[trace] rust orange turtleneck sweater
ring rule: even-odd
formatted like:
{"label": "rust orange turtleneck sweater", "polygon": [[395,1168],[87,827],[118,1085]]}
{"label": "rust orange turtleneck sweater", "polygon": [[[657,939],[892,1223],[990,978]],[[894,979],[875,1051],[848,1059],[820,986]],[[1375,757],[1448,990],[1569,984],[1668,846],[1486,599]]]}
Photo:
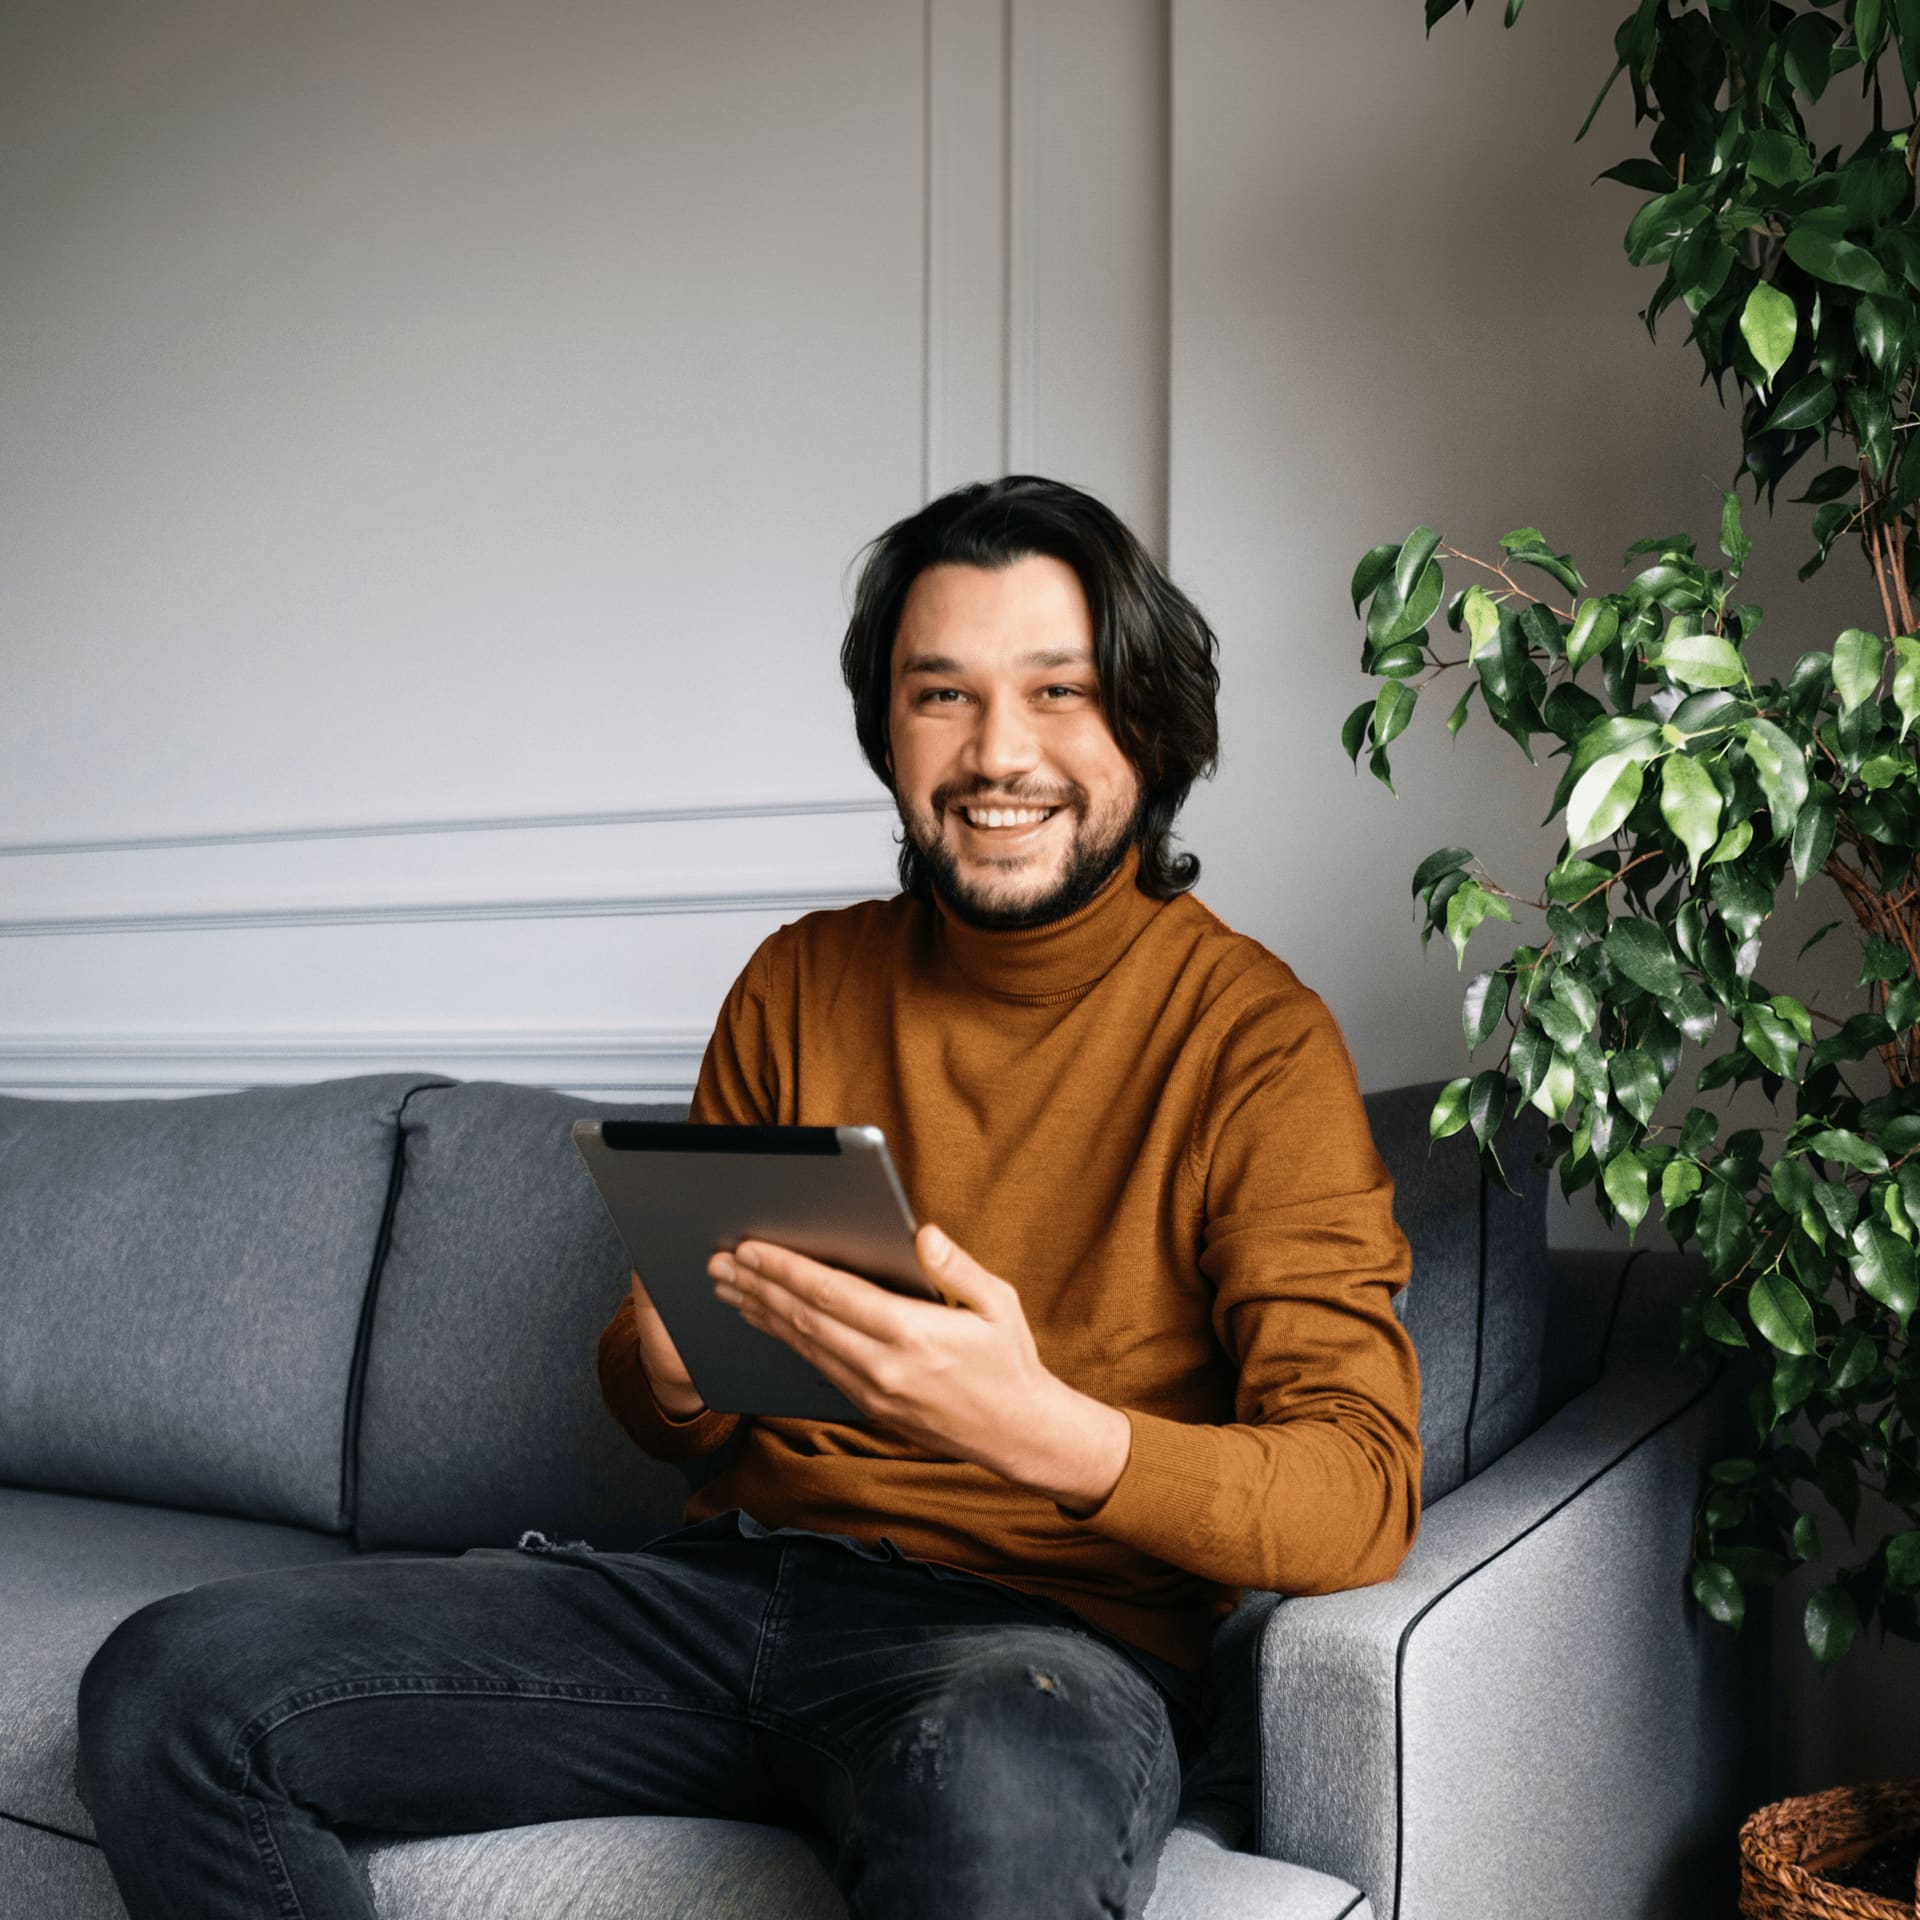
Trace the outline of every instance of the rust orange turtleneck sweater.
{"label": "rust orange turtleneck sweater", "polygon": [[699,1075],[690,1117],[703,1123],[870,1124],[883,1128],[912,1210],[1018,1289],[1043,1362],[1060,1378],[1128,1414],[1132,1452],[1110,1497],[1083,1519],[987,1470],[852,1424],[707,1412],[680,1422],[660,1411],[643,1374],[629,1296],[600,1338],[599,1374],[608,1406],[643,1450],[667,1461],[707,1453],[745,1429],[736,1455],[688,1501],[687,1522],[740,1506],[764,1523],[893,1540],[905,1554],[1055,1598],[1104,1630],[1192,1672],[1243,1587],[1315,1594],[1390,1578],[1413,1539],[1419,1516],[1418,1376],[1413,1348],[1390,1305],[1411,1267],[1342,1035],[1323,1001],[1259,943],[1232,931],[1190,894],[1163,903],[1138,890],[1138,849],[1088,907],[1046,926],[987,932],[907,894],[808,915],[767,937],[730,990]]}

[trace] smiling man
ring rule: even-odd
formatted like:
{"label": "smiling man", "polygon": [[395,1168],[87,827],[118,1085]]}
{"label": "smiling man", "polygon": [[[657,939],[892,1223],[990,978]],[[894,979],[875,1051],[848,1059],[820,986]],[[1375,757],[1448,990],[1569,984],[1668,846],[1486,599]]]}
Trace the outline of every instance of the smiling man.
{"label": "smiling man", "polygon": [[[861,746],[901,814],[900,894],[786,925],[762,943],[730,992],[699,1076],[691,1117],[709,1123],[871,1124],[883,1127],[919,1219],[921,1263],[963,1310],[909,1299],[773,1246],[748,1242],[710,1267],[719,1297],[806,1357],[869,1417],[864,1427],[705,1410],[637,1276],[600,1347],[603,1391],[640,1446],[665,1459],[731,1450],[688,1503],[689,1531],[838,1544],[889,1559],[840,1570],[854,1588],[906,1580],[925,1606],[907,1616],[918,1653],[867,1638],[858,1602],[833,1627],[874,1648],[840,1837],[844,1886],[892,1888],[871,1912],[920,1910],[930,1858],[1000,1871],[940,1912],[1137,1912],[1200,1724],[1199,1676],[1213,1627],[1248,1586],[1315,1593],[1389,1578],[1418,1527],[1417,1365],[1391,1304],[1410,1267],[1344,1042],[1326,1006],[1284,963],[1191,897],[1198,862],[1171,850],[1173,818],[1216,752],[1214,639],[1201,616],[1104,505],[1063,484],[1018,475],[943,497],[881,535],[867,558],[841,657]],[[955,1798],[915,1789],[911,1758],[926,1727],[962,1752],[1002,1822],[987,1846],[942,1838]],[[1032,1601],[1051,1608],[1051,1632],[1096,1664],[1034,1712]],[[1152,1711],[1120,1713],[1113,1655],[1153,1681]],[[963,1595],[987,1616],[962,1631],[946,1616]]]}
{"label": "smiling man", "polygon": [[100,1842],[133,1918],[374,1920],[339,1827],[445,1834],[636,1811],[789,1822],[816,1834],[853,1920],[1140,1915],[1209,1706],[1200,1681],[1213,1630],[1246,1587],[1313,1594],[1390,1578],[1419,1524],[1418,1371],[1392,1304],[1410,1267],[1344,1041],[1326,1005],[1279,959],[1193,898],[1198,862],[1173,850],[1172,821],[1217,754],[1215,640],[1201,616],[1107,507],[1063,483],[1019,475],[947,494],[884,532],[867,555],[841,657],[862,750],[901,814],[900,892],[787,924],[763,940],[728,993],[698,1076],[691,1117],[706,1124],[880,1125],[921,1228],[918,1255],[952,1305],[908,1298],[775,1246],[748,1242],[712,1263],[714,1287],[753,1327],[796,1348],[862,1410],[860,1423],[746,1416],[704,1406],[638,1275],[598,1343],[601,1391],[637,1444],[664,1460],[712,1456],[677,1528],[628,1552],[528,1540],[448,1558],[368,1558],[212,1583],[143,1608],[114,1631],[82,1678],[81,1743]]}

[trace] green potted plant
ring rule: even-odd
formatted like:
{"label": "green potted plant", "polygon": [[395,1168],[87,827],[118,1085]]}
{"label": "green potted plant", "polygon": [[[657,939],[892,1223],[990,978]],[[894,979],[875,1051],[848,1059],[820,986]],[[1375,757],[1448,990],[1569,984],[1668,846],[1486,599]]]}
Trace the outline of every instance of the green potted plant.
{"label": "green potted plant", "polygon": [[[1809,1602],[1806,1639],[1816,1659],[1836,1660],[1869,1620],[1920,1639],[1920,1360],[1908,1343],[1920,1226],[1920,718],[1920,651],[1910,585],[1920,568],[1920,420],[1911,415],[1920,349],[1920,218],[1914,199],[1912,93],[1920,80],[1920,3],[1645,0],[1620,27],[1616,48],[1652,151],[1605,172],[1648,196],[1625,230],[1628,256],[1664,271],[1643,315],[1649,330],[1678,302],[1709,372],[1740,395],[1741,473],[1767,501],[1803,466],[1817,569],[1839,541],[1860,541],[1874,584],[1868,619],[1796,661],[1786,681],[1755,682],[1743,650],[1762,613],[1737,593],[1749,550],[1737,491],[1725,492],[1712,563],[1685,533],[1638,540],[1625,553],[1633,578],[1602,592],[1532,527],[1507,535],[1495,560],[1460,553],[1426,525],[1363,556],[1353,578],[1363,667],[1383,684],[1346,719],[1341,745],[1392,787],[1388,753],[1430,683],[1466,668],[1447,726],[1456,736],[1477,701],[1530,759],[1537,738],[1568,760],[1552,802],[1568,836],[1537,900],[1543,936],[1474,976],[1464,1004],[1467,1047],[1501,1044],[1499,1061],[1449,1083],[1429,1122],[1436,1137],[1469,1128],[1496,1178],[1501,1120],[1525,1101],[1544,1111],[1564,1191],[1594,1185],[1599,1211],[1636,1231],[1656,1203],[1677,1243],[1701,1251],[1714,1279],[1687,1307],[1685,1342],[1759,1349],[1771,1370],[1756,1398],[1753,1453],[1718,1463],[1695,1536],[1692,1592],[1721,1624],[1739,1624],[1744,1592],[1816,1552],[1817,1522],[1792,1499],[1805,1483],[1851,1521],[1869,1483],[1907,1518]],[[1839,1022],[1760,975],[1764,932],[1789,873],[1796,888],[1832,882],[1860,933],[1861,1012]],[[1516,895],[1479,873],[1467,848],[1443,847],[1413,875],[1428,938],[1444,930],[1460,965],[1476,926],[1515,920]],[[1691,1049],[1715,1047],[1692,1091],[1756,1081],[1771,1101],[1791,1090],[1791,1120],[1773,1153],[1752,1128],[1722,1140],[1712,1108],[1692,1106],[1677,1130],[1652,1124]],[[1813,153],[1800,108],[1852,68],[1874,97],[1874,126],[1851,152]],[[1878,1057],[1888,1090],[1864,1099],[1846,1069]],[[1896,73],[1905,124],[1886,125],[1884,68]],[[1796,1414],[1812,1429],[1812,1453],[1787,1438]],[[1428,27],[1460,0],[1427,0]],[[1448,592],[1453,560],[1472,571]]]}
{"label": "green potted plant", "polygon": [[[1796,1496],[1817,1488],[1861,1550],[1806,1602],[1803,1637],[1818,1663],[1837,1661],[1876,1618],[1884,1633],[1920,1639],[1920,1363],[1909,1338],[1920,1282],[1920,470],[1920,208],[1914,187],[1920,0],[1641,0],[1615,33],[1616,63],[1576,139],[1623,75],[1649,150],[1604,172],[1642,197],[1624,232],[1629,259],[1660,273],[1641,318],[1685,327],[1723,399],[1737,397],[1742,459],[1719,505],[1717,554],[1681,532],[1628,546],[1625,584],[1603,590],[1537,529],[1509,532],[1497,557],[1463,553],[1426,525],[1364,554],[1351,581],[1365,670],[1381,685],[1346,718],[1341,744],[1392,789],[1390,752],[1428,689],[1454,675],[1446,727],[1456,737],[1477,703],[1531,761],[1539,748],[1566,760],[1549,811],[1566,835],[1538,890],[1511,891],[1460,846],[1435,850],[1413,875],[1425,942],[1444,931],[1461,969],[1474,931],[1507,922],[1526,941],[1472,974],[1462,1009],[1466,1047],[1484,1063],[1448,1083],[1429,1120],[1434,1138],[1467,1131],[1496,1179],[1502,1122],[1527,1102],[1542,1110],[1563,1191],[1592,1187],[1601,1215],[1636,1234],[1656,1207],[1676,1244],[1703,1255],[1707,1278],[1682,1313],[1682,1349],[1744,1348],[1762,1361],[1747,1452],[1712,1463],[1696,1513],[1689,1583],[1710,1618],[1737,1631],[1749,1592],[1821,1553],[1819,1522]],[[1790,475],[1813,518],[1804,581],[1840,546],[1864,553],[1861,622],[1800,656],[1784,679],[1759,679],[1746,651],[1762,612],[1738,594],[1750,550],[1737,487],[1772,507]],[[1858,937],[1860,1005],[1843,1019],[1807,1005],[1793,971],[1817,940]],[[1791,960],[1765,944],[1782,887],[1832,889],[1838,911]],[[1855,145],[1817,151],[1804,115],[1828,88],[1858,78],[1872,123]],[[1722,1132],[1710,1095],[1751,1082],[1773,1105],[1779,1125]],[[1876,1541],[1857,1538],[1863,1489],[1874,1488],[1903,1520]],[[1428,31],[1461,0],[1425,0]]]}

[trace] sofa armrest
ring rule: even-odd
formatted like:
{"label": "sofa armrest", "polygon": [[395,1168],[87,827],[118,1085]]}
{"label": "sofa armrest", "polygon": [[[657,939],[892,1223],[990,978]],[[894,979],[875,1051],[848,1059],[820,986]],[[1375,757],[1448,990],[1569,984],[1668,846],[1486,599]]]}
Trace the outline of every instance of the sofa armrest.
{"label": "sofa armrest", "polygon": [[[1432,1507],[1394,1580],[1333,1595],[1285,1598],[1257,1617],[1259,1714],[1254,1851],[1339,1876],[1366,1891],[1380,1920],[1533,1912],[1679,1913],[1696,1887],[1732,1874],[1738,1791],[1737,1683],[1765,1653],[1751,1627],[1742,1645],[1703,1617],[1687,1590],[1688,1541],[1701,1468],[1744,1410],[1744,1370],[1680,1359],[1655,1307],[1638,1325],[1616,1323],[1602,1377],[1474,1479]],[[1626,1278],[1648,1300],[1678,1298],[1690,1277],[1673,1256],[1642,1254],[1649,1271]]]}

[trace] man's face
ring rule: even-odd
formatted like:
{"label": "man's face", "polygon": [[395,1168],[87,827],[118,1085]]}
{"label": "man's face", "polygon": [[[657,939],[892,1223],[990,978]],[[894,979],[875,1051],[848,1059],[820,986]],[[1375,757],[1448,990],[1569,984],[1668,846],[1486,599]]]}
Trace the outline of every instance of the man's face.
{"label": "man's face", "polygon": [[[1058,919],[1088,903],[1119,866],[1139,826],[1144,795],[1140,780],[1106,723],[1100,704],[1090,608],[1074,568],[1051,556],[1034,555],[997,570],[942,563],[916,576],[903,609],[891,664],[889,740],[897,803],[908,840],[928,865],[936,889],[960,918],[983,927],[1018,927]],[[992,825],[987,813],[1019,817]]]}

